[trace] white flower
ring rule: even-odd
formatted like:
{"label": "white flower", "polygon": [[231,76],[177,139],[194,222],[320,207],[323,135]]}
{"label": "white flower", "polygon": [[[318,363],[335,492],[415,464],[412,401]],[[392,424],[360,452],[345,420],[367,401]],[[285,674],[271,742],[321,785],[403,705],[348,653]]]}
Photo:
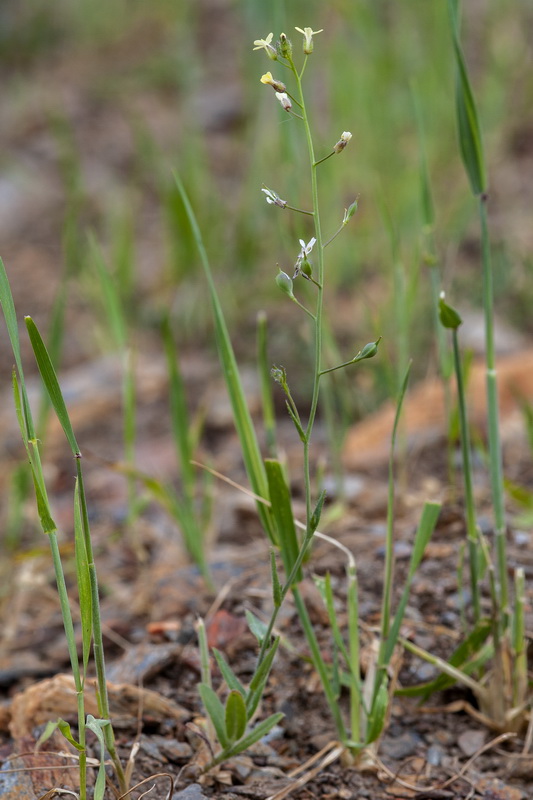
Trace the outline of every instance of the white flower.
{"label": "white flower", "polygon": [[295,264],[295,270],[293,276],[293,280],[299,275],[301,275],[307,279],[309,279],[312,273],[311,266],[308,261],[308,256],[311,252],[316,242],[316,238],[314,236],[306,245],[303,239],[299,239],[301,249]]}
{"label": "white flower", "polygon": [[273,37],[272,31],[265,39],[254,40],[254,46],[253,50],[257,50],[264,49],[271,60],[277,60],[277,56],[275,48],[271,44]]}
{"label": "white flower", "polygon": [[285,208],[287,204],[287,201],[282,200],[277,193],[265,187],[260,190],[265,193],[267,203],[276,205],[281,208]]}
{"label": "white flower", "polygon": [[301,244],[301,249],[300,253],[298,257],[298,261],[303,261],[311,252],[316,242],[316,238],[314,236],[306,245],[303,239],[299,239],[300,246]]}
{"label": "white flower", "polygon": [[303,49],[304,53],[308,55],[313,52],[313,43],[312,36],[324,31],[322,29],[317,31],[313,31],[310,27],[306,27],[303,29],[296,27],[295,29],[299,32],[304,36]]}
{"label": "white flower", "polygon": [[275,92],[276,97],[279,101],[284,109],[288,112],[292,109],[292,103],[290,99],[287,94],[288,93],[282,92]]}
{"label": "white flower", "polygon": [[339,141],[335,144],[333,149],[336,154],[342,152],[347,145],[350,141],[352,137],[352,133],[348,131],[344,131],[341,135]]}

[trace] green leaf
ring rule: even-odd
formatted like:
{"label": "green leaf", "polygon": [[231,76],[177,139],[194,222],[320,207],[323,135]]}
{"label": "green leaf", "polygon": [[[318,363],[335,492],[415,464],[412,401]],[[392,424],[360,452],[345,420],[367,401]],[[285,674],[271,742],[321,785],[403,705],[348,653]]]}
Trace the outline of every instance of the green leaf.
{"label": "green leaf", "polygon": [[106,318],[109,323],[115,346],[122,351],[126,346],[127,335],[126,332],[126,323],[124,317],[124,313],[116,284],[105,263],[100,249],[93,234],[89,234],[89,245],[92,257],[96,268],[102,291],[105,309]]}
{"label": "green leaf", "polygon": [[3,311],[7,329],[11,344],[18,372],[21,377],[23,375],[18,327],[15,308],[11,291],[6,271],[2,260],[0,257],[0,302]]}
{"label": "green leaf", "polygon": [[[472,674],[474,666],[478,664],[480,658],[484,663],[490,654],[484,653],[482,649],[492,630],[492,622],[488,619],[481,619],[453,652],[448,661],[451,666],[459,669],[466,674]],[[395,692],[400,696],[421,696],[423,703],[432,694],[437,691],[441,691],[455,684],[456,680],[448,675],[442,674],[433,680],[416,686],[401,688]]]}
{"label": "green leaf", "polygon": [[470,183],[472,191],[476,196],[487,191],[487,183],[481,135],[474,98],[470,83],[466,64],[461,47],[459,35],[459,5],[457,0],[449,0],[448,4],[452,30],[453,43],[456,66],[456,86],[455,90],[457,123],[458,127],[459,143],[462,158]]}
{"label": "green leaf", "polygon": [[262,697],[264,690],[280,641],[280,637],[276,637],[265,657],[254,674],[251,680],[246,700],[246,704],[248,719],[251,719],[257,708]]}
{"label": "green leaf", "polygon": [[242,694],[236,690],[232,690],[227,697],[225,709],[225,724],[226,734],[230,743],[234,743],[244,735],[246,729],[247,717],[246,705]]}
{"label": "green leaf", "polygon": [[271,571],[272,588],[274,605],[277,609],[281,606],[283,597],[282,588],[280,583],[277,569],[275,552],[272,550],[270,551]]}
{"label": "green leaf", "polygon": [[248,624],[249,628],[252,633],[257,639],[259,644],[261,645],[266,634],[268,629],[267,625],[263,622],[251,612],[245,608],[245,614]]}
{"label": "green leaf", "polygon": [[[35,461],[40,464],[38,453],[36,440],[28,441],[27,434],[27,429],[24,421],[19,384],[16,372],[14,369],[12,375],[13,395],[16,414],[26,452],[30,466],[31,472],[36,498],[37,508],[41,526],[44,533],[48,535],[57,531],[57,527],[52,517],[49,503],[43,479],[42,471],[37,470]],[[35,449],[35,453],[36,459],[32,456],[31,444]]]}
{"label": "green leaf", "polygon": [[47,722],[45,728],[39,737],[36,743],[35,748],[36,751],[51,737],[55,730],[59,730],[65,739],[71,744],[80,752],[83,752],[85,748],[73,737],[69,723],[59,717],[56,722],[51,721]]}
{"label": "green leaf", "polygon": [[20,389],[22,396],[22,404],[24,424],[21,427],[24,441],[31,440],[36,438],[35,429],[28,399],[22,366],[19,334],[15,308],[11,291],[6,271],[3,263],[0,257],[0,304],[2,307],[13,352],[18,375],[20,379]]}
{"label": "green leaf", "polygon": [[[274,459],[264,459],[272,511],[277,531],[277,538],[279,545],[287,578],[291,573],[299,554],[300,546],[295,527],[290,494],[280,462]],[[303,580],[303,574],[300,568],[294,579],[295,584]]]}
{"label": "green leaf", "polygon": [[269,733],[270,730],[284,718],[284,713],[277,712],[261,722],[248,734],[233,745],[226,753],[226,758],[229,758],[245,751]]}
{"label": "green leaf", "polygon": [[[208,285],[208,289],[212,305],[218,351],[233,411],[233,417],[241,445],[246,471],[253,490],[256,495],[268,500],[268,486],[260,449],[240,377],[237,363],[227,327],[198,224],[181,179],[174,173],[175,181],[189,221],[196,243]],[[258,501],[257,510],[263,526],[271,542],[277,544],[273,519],[269,508]]]}
{"label": "green leaf", "polygon": [[98,740],[100,747],[99,767],[97,777],[94,788],[93,796],[94,800],[103,800],[105,791],[106,772],[105,769],[105,740],[103,731],[103,727],[110,725],[109,720],[95,719],[91,714],[87,715],[86,728],[94,733]]}
{"label": "green leaf", "polygon": [[64,400],[55,371],[50,359],[47,349],[37,328],[31,317],[26,317],[25,320],[34,353],[40,373],[51,402],[69,443],[74,456],[79,457],[80,452],[68,414]]}
{"label": "green leaf", "polygon": [[179,363],[179,352],[173,336],[170,322],[167,318],[163,327],[163,334],[169,378],[169,390],[172,430],[176,451],[179,457],[182,479],[187,494],[192,497],[194,493],[194,484],[195,480],[194,469],[191,463],[193,456],[191,441],[191,430],[184,383]]}
{"label": "green leaf", "polygon": [[225,715],[225,710],[220,700],[212,688],[204,683],[199,683],[198,688],[205,709],[215,729],[220,744],[225,748],[230,745],[226,732]]}
{"label": "green leaf", "polygon": [[310,529],[312,533],[315,533],[319,525],[324,503],[326,498],[326,490],[322,490],[320,494],[314,510],[311,517],[310,524]]}
{"label": "green leaf", "polygon": [[245,688],[231,669],[221,652],[215,648],[211,648],[213,652],[221,673],[230,690],[234,690],[240,692],[245,697],[247,693]]}
{"label": "green leaf", "polygon": [[380,685],[378,691],[375,695],[370,713],[368,717],[368,725],[365,740],[368,745],[377,740],[382,733],[386,719],[389,702],[389,696],[387,686],[384,680]]}
{"label": "green leaf", "polygon": [[407,576],[399,603],[386,641],[383,653],[383,665],[388,664],[399,636],[400,630],[408,600],[413,577],[422,559],[426,547],[434,530],[442,506],[437,503],[426,502],[423,509],[419,525],[416,532]]}

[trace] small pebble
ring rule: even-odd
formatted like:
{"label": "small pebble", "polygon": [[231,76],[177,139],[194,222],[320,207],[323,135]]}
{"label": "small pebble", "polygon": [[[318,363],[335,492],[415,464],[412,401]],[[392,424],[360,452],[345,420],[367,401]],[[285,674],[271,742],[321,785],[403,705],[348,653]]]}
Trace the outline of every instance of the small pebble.
{"label": "small pebble", "polygon": [[173,794],[172,800],[207,800],[207,795],[204,794],[202,788],[199,784],[194,783],[188,786],[184,789],[180,791]]}
{"label": "small pebble", "polygon": [[380,750],[385,755],[396,760],[403,759],[412,756],[416,753],[422,742],[421,736],[412,731],[406,731],[399,736],[394,738],[387,737],[383,741]]}
{"label": "small pebble", "polygon": [[426,757],[427,763],[433,766],[439,766],[442,762],[443,757],[445,754],[443,749],[438,745],[431,745],[427,751]]}

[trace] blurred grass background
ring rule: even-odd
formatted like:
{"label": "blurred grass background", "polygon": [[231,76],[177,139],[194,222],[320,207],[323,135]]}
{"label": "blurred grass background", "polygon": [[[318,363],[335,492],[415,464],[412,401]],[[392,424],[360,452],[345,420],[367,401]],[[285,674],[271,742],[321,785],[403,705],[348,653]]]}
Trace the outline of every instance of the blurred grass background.
{"label": "blurred grass background", "polygon": [[[341,358],[349,358],[368,341],[384,335],[382,354],[372,374],[357,377],[365,393],[357,411],[362,412],[393,391],[406,358],[413,357],[416,376],[431,368],[435,348],[421,196],[420,159],[425,150],[434,200],[437,267],[451,302],[462,309],[479,306],[481,288],[475,202],[470,197],[458,153],[454,120],[453,67],[445,0],[392,3],[387,0],[272,0],[199,0],[195,2],[111,0],[23,4],[4,0],[0,12],[0,60],[4,77],[4,111],[0,125],[0,223],[4,261],[15,277],[15,300],[28,299],[22,310],[49,326],[53,304],[64,303],[69,334],[62,356],[65,366],[113,346],[86,233],[94,232],[118,285],[134,342],[160,347],[159,324],[170,309],[184,347],[212,347],[212,323],[194,247],[171,175],[173,168],[181,174],[195,206],[218,279],[237,351],[245,359],[254,359],[253,334],[258,310],[269,312],[272,360],[293,368],[292,381],[306,389],[306,326],[274,286],[277,264],[290,271],[298,251],[298,239],[311,237],[306,218],[267,206],[259,189],[264,182],[296,206],[308,207],[309,185],[299,123],[282,111],[259,76],[277,65],[252,49],[252,40],[285,30],[300,50],[300,38],[293,26],[321,28],[306,74],[318,156],[328,153],[344,129],[354,133],[348,150],[324,164],[320,185],[325,236],[336,231],[345,207],[358,195],[360,208],[350,225],[327,251],[327,309]],[[510,5],[492,0],[471,0],[464,4],[463,40],[477,96],[490,169],[490,210],[495,251],[495,280],[498,313],[528,333],[533,331],[531,316],[533,231],[530,210],[533,190],[526,176],[533,159],[532,7],[527,2]]]}

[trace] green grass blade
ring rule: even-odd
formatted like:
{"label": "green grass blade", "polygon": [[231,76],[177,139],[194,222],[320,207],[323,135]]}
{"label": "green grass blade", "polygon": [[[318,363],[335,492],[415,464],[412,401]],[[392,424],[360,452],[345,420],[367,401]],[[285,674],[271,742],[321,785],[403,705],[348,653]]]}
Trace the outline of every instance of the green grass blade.
{"label": "green grass blade", "polygon": [[45,534],[51,534],[57,532],[57,527],[52,517],[39,459],[37,440],[28,441],[27,427],[25,421],[25,417],[22,406],[21,391],[16,371],[13,370],[12,378],[13,384],[13,395],[16,414],[27,455],[30,466],[35,493],[38,513],[42,529]]}
{"label": "green grass blade", "polygon": [[437,503],[426,502],[423,509],[419,525],[416,532],[407,576],[398,607],[396,611],[384,649],[382,666],[388,664],[398,639],[401,625],[407,604],[413,577],[422,559],[426,547],[434,530],[442,506]]}
{"label": "green grass blade", "polygon": [[19,334],[16,313],[12,294],[7,275],[2,259],[0,257],[0,304],[2,307],[10,341],[14,356],[17,371],[20,378],[20,390],[22,397],[22,404],[24,424],[23,438],[27,440],[35,440],[36,436],[34,423],[29,404],[22,365]]}
{"label": "green grass blade", "polygon": [[90,574],[81,514],[78,480],[76,480],[74,502],[74,528],[75,558],[82,632],[82,647],[83,675],[85,679],[90,652],[92,637],[92,599]]}
{"label": "green grass blade", "polygon": [[392,594],[394,547],[393,537],[394,515],[394,459],[396,442],[400,418],[409,378],[411,363],[409,361],[400,389],[396,405],[396,409],[392,432],[388,472],[388,494],[384,578],[381,617],[381,648],[383,648],[389,632]]}
{"label": "green grass blade", "polygon": [[[300,546],[295,527],[290,494],[280,462],[274,459],[265,459],[264,463],[267,477],[269,494],[272,506],[272,513],[277,530],[277,536],[287,579],[291,573],[299,554]],[[295,576],[294,582],[299,583],[303,578],[303,574],[300,568]]]}
{"label": "green grass blade", "polygon": [[127,335],[123,309],[117,287],[105,263],[100,249],[93,234],[89,234],[89,248],[96,270],[101,287],[106,316],[116,348],[122,350],[126,347]]}
{"label": "green grass blade", "polygon": [[45,345],[39,332],[34,322],[31,317],[27,316],[25,320],[30,340],[41,376],[57,416],[66,436],[74,456],[79,457],[80,453],[56,374]]}
{"label": "green grass blade", "polygon": [[456,69],[456,108],[459,142],[462,159],[468,176],[472,191],[477,196],[487,191],[487,182],[481,134],[475,102],[469,79],[467,68],[460,42],[459,33],[459,5],[458,0],[448,0],[449,13],[451,22]]}
{"label": "green grass blade", "polygon": [[189,415],[186,399],[184,383],[179,364],[179,352],[172,333],[170,322],[166,320],[163,327],[163,334],[169,379],[169,393],[172,429],[176,452],[179,458],[182,480],[185,492],[188,496],[192,498],[194,491],[195,474],[191,461],[193,455],[190,430]]}
{"label": "green grass blade", "polygon": [[[268,485],[260,450],[240,378],[233,348],[221,306],[198,224],[181,179],[175,174],[174,176],[196,243],[206,278],[213,309],[218,350],[225,379],[232,406],[234,421],[239,437],[248,478],[254,492],[268,501]],[[265,531],[272,543],[276,544],[275,528],[270,511],[263,503],[257,503],[257,510]]]}
{"label": "green grass blade", "polygon": [[0,302],[3,311],[7,329],[11,344],[15,360],[16,365],[19,375],[23,374],[17,321],[15,308],[11,291],[5,268],[2,260],[0,257]]}
{"label": "green grass blade", "polygon": [[258,364],[261,389],[262,406],[263,414],[263,421],[268,452],[273,457],[277,455],[276,424],[272,388],[271,367],[268,362],[267,339],[267,318],[265,312],[260,312],[257,321],[257,342]]}

